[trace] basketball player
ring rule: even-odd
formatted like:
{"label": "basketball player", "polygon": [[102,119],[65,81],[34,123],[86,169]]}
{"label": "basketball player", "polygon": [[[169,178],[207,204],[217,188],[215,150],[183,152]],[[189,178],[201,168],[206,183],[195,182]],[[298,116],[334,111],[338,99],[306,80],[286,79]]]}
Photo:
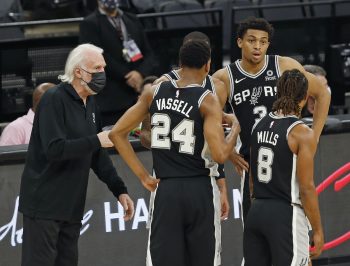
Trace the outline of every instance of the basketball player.
{"label": "basketball player", "polygon": [[[213,173],[217,172],[209,162],[213,159],[220,163],[224,162],[232,151],[240,129],[237,121],[233,115],[227,115],[226,120],[231,126],[231,131],[225,138],[222,126],[222,112],[218,99],[208,90],[200,86],[210,70],[210,47],[206,42],[199,40],[183,43],[179,53],[180,63],[182,70],[182,77],[178,80],[166,81],[145,90],[138,101],[117,123],[110,134],[110,138],[125,161],[147,189],[154,191],[157,187],[151,224],[147,256],[147,265],[162,266],[175,266],[184,265],[199,266],[220,265],[220,206],[218,191]],[[158,179],[152,178],[142,164],[137,158],[127,138],[128,132],[144,118],[149,113],[151,117],[152,132],[151,130],[153,165]],[[208,145],[212,155],[204,153]],[[223,83],[218,84],[223,87]]]}
{"label": "basketball player", "polygon": [[[277,82],[277,99],[273,105],[272,111],[257,123],[253,129],[251,137],[251,156],[250,166],[252,183],[252,204],[245,222],[244,239],[244,250],[245,266],[256,266],[258,261],[260,266],[283,266],[287,265],[296,266],[307,266],[310,258],[315,258],[320,255],[324,242],[317,195],[313,178],[314,160],[317,144],[314,130],[310,129],[299,119],[301,110],[306,101],[308,81],[304,74],[296,69],[285,71]],[[313,231],[314,252],[309,253],[308,219]]]}
{"label": "basketball player", "polygon": [[[227,98],[226,88],[221,89],[221,87],[215,88],[215,86],[216,82],[220,82],[216,79],[209,75],[207,75],[207,77],[203,81],[202,86],[210,90],[219,97],[220,102],[222,106],[224,106],[226,102]],[[186,35],[183,40],[183,43],[186,43],[187,41],[196,40],[202,40],[206,42],[210,47],[210,41],[209,37],[205,34],[201,32],[197,31],[193,31]],[[183,69],[179,68],[171,71],[167,73],[162,75],[160,78],[155,81],[155,85],[163,81],[172,80],[170,79],[176,80],[180,79],[182,75],[182,70]]]}
{"label": "basketball player", "polygon": [[[230,208],[227,193],[227,189],[225,177],[224,165],[220,164],[218,167],[219,176],[216,178],[218,187],[220,191],[221,211],[221,219],[225,221],[228,217]],[[218,96],[220,101],[221,106],[224,107],[227,97],[226,91],[225,87],[218,85],[216,86],[217,83],[222,83],[219,79],[213,78],[209,75],[207,75],[204,80],[200,83],[202,87],[209,90],[214,94]],[[150,122],[150,118],[148,115],[142,122],[142,128],[140,138],[141,144],[145,147],[149,149],[151,146],[150,130],[151,130]],[[158,84],[164,81],[179,80],[182,76],[182,68],[180,67],[163,75],[154,82],[154,84]],[[201,32],[197,31],[193,31],[186,35],[183,40],[183,44],[189,41],[196,40],[201,40],[206,42],[210,47],[210,41],[209,37],[205,34]],[[152,203],[154,199],[154,193],[152,193],[150,199],[150,213],[152,210]]]}
{"label": "basketball player", "polygon": [[[211,91],[218,96],[221,104],[224,108],[227,98],[226,88],[221,89],[218,85],[219,93],[215,87],[215,83],[220,81],[213,77],[208,74],[201,84],[201,86]],[[149,148],[151,147],[151,141],[149,136],[150,128],[150,122],[148,117],[142,123],[141,142],[144,147]],[[179,80],[182,75],[182,70],[180,66],[179,68],[171,70],[171,71],[163,75],[156,80],[155,80],[154,84],[158,84],[164,81],[175,80]],[[197,40],[202,40],[206,42],[210,47],[210,41],[209,37],[205,34],[201,32],[197,31],[193,31],[186,35],[183,40],[183,44],[188,41]]]}
{"label": "basketball player", "polygon": [[277,79],[284,71],[292,69],[298,69],[305,75],[308,80],[308,93],[316,99],[313,128],[315,133],[315,138],[318,140],[325,122],[329,108],[330,98],[330,93],[319,81],[314,75],[307,73],[297,61],[291,58],[272,55],[266,55],[274,30],[272,26],[265,19],[250,17],[239,24],[237,31],[237,44],[241,48],[242,58],[216,72],[213,77],[217,78],[224,82],[227,89],[228,99],[241,126],[240,140],[242,144],[237,147],[238,153],[233,153],[230,158],[234,164],[237,171],[242,177],[243,217],[246,217],[250,205],[249,190],[247,174],[248,170],[250,139],[251,130],[254,125],[271,110],[273,102],[276,98],[276,83]]}

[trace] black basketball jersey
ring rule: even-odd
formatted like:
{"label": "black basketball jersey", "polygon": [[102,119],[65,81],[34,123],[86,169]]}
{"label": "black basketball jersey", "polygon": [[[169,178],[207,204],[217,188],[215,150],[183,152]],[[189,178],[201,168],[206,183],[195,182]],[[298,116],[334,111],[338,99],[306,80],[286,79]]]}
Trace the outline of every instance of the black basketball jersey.
{"label": "black basketball jersey", "polygon": [[[209,75],[207,75],[205,79],[201,85],[204,88],[210,90],[214,94],[216,95],[215,87],[211,76]],[[173,70],[163,75],[168,78],[166,79],[173,80],[179,80],[180,78],[179,74],[177,69],[175,70]]]}
{"label": "black basketball jersey", "polygon": [[175,70],[172,70],[169,72],[165,74],[162,74],[170,80],[179,80],[180,78],[180,77],[177,71],[179,70],[177,69],[173,69]]}
{"label": "black basketball jersey", "polygon": [[276,99],[276,83],[280,74],[278,62],[278,56],[272,55],[265,55],[265,64],[259,72],[254,75],[246,72],[240,65],[241,60],[237,60],[226,67],[229,75],[230,85],[230,89],[229,102],[237,118],[241,125],[241,131],[239,137],[238,148],[239,152],[248,160],[249,156],[250,138],[252,128],[257,122],[269,112],[271,111],[273,103]]}
{"label": "black basketball jersey", "polygon": [[204,138],[203,127],[204,121],[200,112],[200,107],[204,98],[211,92],[203,87],[194,85],[183,88],[179,88],[174,80],[160,83],[154,93],[153,100],[150,107],[151,125],[151,144],[153,159],[153,165],[157,178],[185,177],[206,176],[214,176],[219,174],[206,153],[207,148],[207,144]]}
{"label": "black basketball jersey", "polygon": [[[210,154],[209,148],[208,146],[205,152],[205,156],[210,162],[209,164],[211,165],[212,173],[211,175],[216,177],[219,178],[224,178],[225,176],[224,164],[217,164],[216,162],[212,161]],[[212,77],[213,76],[207,75],[203,82],[202,81],[201,87],[211,91],[214,95],[217,95]],[[178,69],[175,69],[163,75],[165,76],[170,80],[179,80],[180,78],[178,71]],[[216,170],[214,171],[216,168],[219,174],[217,176]]]}
{"label": "black basketball jersey", "polygon": [[296,161],[297,157],[290,149],[288,143],[288,134],[293,127],[303,122],[295,116],[277,116],[272,113],[262,118],[253,129],[251,137],[251,153],[250,164],[253,181],[253,197],[263,199],[279,199],[284,200],[290,203],[301,204],[299,193],[299,187],[296,174]]}

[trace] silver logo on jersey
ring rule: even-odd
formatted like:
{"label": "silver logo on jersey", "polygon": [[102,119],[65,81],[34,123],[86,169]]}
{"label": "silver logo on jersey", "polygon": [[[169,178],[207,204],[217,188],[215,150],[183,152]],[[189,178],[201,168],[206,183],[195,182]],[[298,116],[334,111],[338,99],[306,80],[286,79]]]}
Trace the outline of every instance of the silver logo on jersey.
{"label": "silver logo on jersey", "polygon": [[267,76],[265,76],[265,81],[267,81],[276,80],[277,78],[274,74],[272,70],[269,70],[266,72]]}
{"label": "silver logo on jersey", "polygon": [[177,90],[176,93],[176,98],[178,98],[179,94],[179,90]]}
{"label": "silver logo on jersey", "polygon": [[235,80],[236,85],[237,84],[246,79],[246,77],[243,78],[238,80],[236,78]]}
{"label": "silver logo on jersey", "polygon": [[261,95],[262,91],[262,87],[260,86],[258,87],[254,87],[253,90],[250,101],[251,104],[254,105],[258,103],[258,99]]}
{"label": "silver logo on jersey", "polygon": [[93,123],[96,123],[95,117],[95,113],[92,113],[92,117]]}

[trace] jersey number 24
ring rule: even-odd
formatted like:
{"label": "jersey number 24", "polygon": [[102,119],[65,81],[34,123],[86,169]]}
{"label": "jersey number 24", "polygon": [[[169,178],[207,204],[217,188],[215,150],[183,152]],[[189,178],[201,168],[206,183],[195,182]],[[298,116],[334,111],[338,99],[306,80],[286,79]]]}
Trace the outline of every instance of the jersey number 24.
{"label": "jersey number 24", "polygon": [[171,142],[180,142],[179,149],[179,153],[193,154],[195,147],[195,136],[193,135],[194,129],[194,120],[184,119],[172,130],[171,135],[171,141],[169,136],[170,130],[171,120],[169,116],[166,114],[155,113],[151,119],[151,124],[153,127],[151,133],[151,148],[167,149],[171,149]]}

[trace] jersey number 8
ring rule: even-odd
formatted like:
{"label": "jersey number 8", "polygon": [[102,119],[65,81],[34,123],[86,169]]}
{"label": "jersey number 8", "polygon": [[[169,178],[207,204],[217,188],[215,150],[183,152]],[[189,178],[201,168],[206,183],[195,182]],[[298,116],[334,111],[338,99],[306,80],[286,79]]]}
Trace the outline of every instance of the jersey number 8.
{"label": "jersey number 8", "polygon": [[259,151],[258,152],[258,158],[257,171],[258,180],[263,183],[268,183],[271,181],[272,175],[272,167],[274,156],[274,155],[273,151],[269,148],[264,147],[260,147]]}

